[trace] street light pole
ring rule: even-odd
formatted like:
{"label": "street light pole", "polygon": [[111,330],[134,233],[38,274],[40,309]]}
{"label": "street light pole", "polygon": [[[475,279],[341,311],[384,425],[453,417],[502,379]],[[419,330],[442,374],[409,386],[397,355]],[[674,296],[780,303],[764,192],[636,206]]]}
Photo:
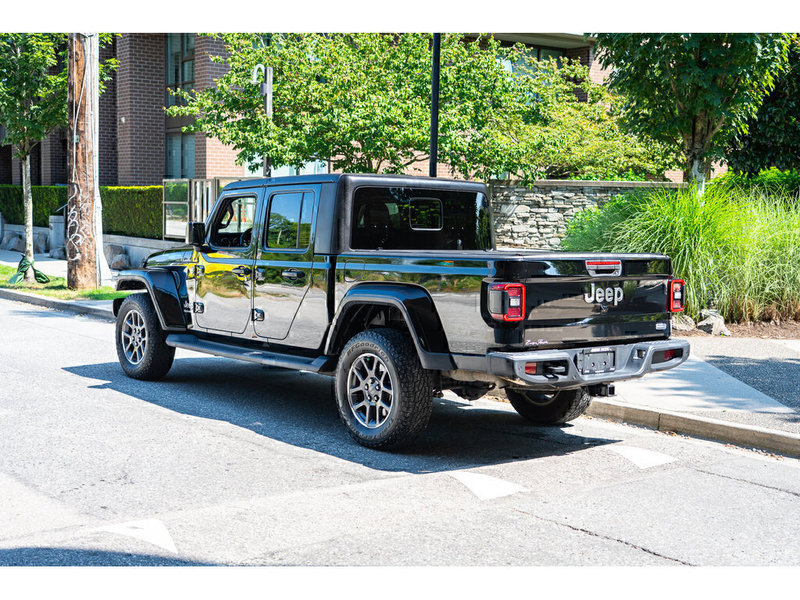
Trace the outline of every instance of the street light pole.
{"label": "street light pole", "polygon": [[432,78],[431,95],[431,116],[430,139],[430,160],[429,173],[430,177],[436,177],[437,173],[438,153],[438,131],[439,109],[439,90],[440,68],[440,45],[441,33],[433,33],[433,40]]}
{"label": "street light pole", "polygon": [[[260,83],[260,92],[264,99],[264,106],[267,117],[271,122],[273,115],[273,68],[270,66],[266,66],[259,64],[254,67],[252,74],[251,83],[255,84],[258,83],[258,72],[261,71],[264,73],[264,81]],[[271,159],[265,154],[263,158],[264,162],[263,173],[265,177],[271,177]]]}

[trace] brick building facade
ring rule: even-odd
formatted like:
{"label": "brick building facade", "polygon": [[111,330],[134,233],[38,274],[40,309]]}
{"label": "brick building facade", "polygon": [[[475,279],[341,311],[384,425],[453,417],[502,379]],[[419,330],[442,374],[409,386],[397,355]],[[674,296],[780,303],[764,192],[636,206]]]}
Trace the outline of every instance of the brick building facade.
{"label": "brick building facade", "polygon": [[[224,66],[211,62],[209,54],[222,54],[223,47],[220,41],[194,34],[122,34],[101,51],[101,60],[114,57],[118,60],[118,68],[100,96],[99,111],[100,130],[99,176],[101,185],[154,185],[169,177],[196,177],[241,176],[244,168],[235,164],[235,153],[215,139],[208,139],[202,134],[182,134],[179,128],[189,123],[187,119],[166,117],[165,106],[170,102],[168,91],[171,83],[186,84],[191,88],[201,90],[214,85],[214,79],[223,73]],[[31,178],[34,185],[66,184],[67,180],[67,146],[66,131],[59,130],[37,145],[31,156]],[[21,162],[13,157],[11,146],[0,146],[0,183],[21,184]],[[179,59],[171,60],[167,51],[180,42],[181,52]],[[170,81],[170,71],[177,61],[181,82]],[[178,172],[173,167],[177,164],[182,166]]]}
{"label": "brick building facade", "polygon": [[[99,173],[101,185],[154,185],[166,178],[195,177],[244,176],[246,168],[235,164],[236,155],[232,148],[202,134],[184,134],[179,130],[191,121],[182,117],[167,117],[164,107],[176,101],[167,88],[202,89],[215,85],[215,79],[225,73],[225,65],[210,61],[209,56],[224,54],[222,41],[192,33],[122,34],[101,51],[101,59],[115,57],[119,63],[116,71],[100,98],[100,155]],[[562,57],[578,60],[589,67],[592,80],[601,83],[607,75],[597,61],[593,47],[582,34],[551,33],[547,34],[494,34],[499,40],[511,43],[522,42],[530,47],[531,55],[537,58]],[[65,184],[67,180],[67,140],[65,131],[57,131],[36,147],[31,157],[31,176],[33,185]],[[0,183],[21,184],[21,163],[14,159],[10,146],[0,146]],[[407,171],[412,174],[428,175],[427,162],[413,165]],[[448,165],[440,164],[437,170],[440,177],[453,177]],[[671,172],[667,175],[674,180],[682,180],[681,172]],[[284,169],[272,172],[283,174]]]}

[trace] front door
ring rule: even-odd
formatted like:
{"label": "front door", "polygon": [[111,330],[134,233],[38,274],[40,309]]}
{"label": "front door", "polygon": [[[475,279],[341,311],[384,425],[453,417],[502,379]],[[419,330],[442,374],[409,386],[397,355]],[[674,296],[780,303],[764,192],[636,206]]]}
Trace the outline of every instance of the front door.
{"label": "front door", "polygon": [[253,232],[258,196],[262,191],[245,193],[238,190],[234,193],[220,197],[207,234],[207,252],[200,252],[196,271],[196,284],[194,314],[196,326],[217,333],[243,334],[250,323],[252,296],[252,275],[257,244]]}

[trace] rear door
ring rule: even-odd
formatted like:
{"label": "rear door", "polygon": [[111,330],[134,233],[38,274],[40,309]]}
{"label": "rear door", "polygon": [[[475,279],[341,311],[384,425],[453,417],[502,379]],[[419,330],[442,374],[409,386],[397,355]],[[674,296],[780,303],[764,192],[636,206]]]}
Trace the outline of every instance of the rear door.
{"label": "rear door", "polygon": [[286,339],[296,315],[314,280],[314,217],[320,191],[320,185],[300,185],[296,186],[283,186],[269,190],[264,217],[263,238],[255,261],[253,307],[254,329],[257,336],[277,341]]}

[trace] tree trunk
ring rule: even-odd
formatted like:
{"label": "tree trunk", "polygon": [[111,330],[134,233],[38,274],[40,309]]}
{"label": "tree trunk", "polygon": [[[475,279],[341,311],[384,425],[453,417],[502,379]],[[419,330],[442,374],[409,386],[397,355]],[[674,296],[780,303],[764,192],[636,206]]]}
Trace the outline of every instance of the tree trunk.
{"label": "tree trunk", "polygon": [[706,177],[705,172],[705,166],[700,158],[694,158],[691,169],[692,181],[697,185],[697,194],[701,196],[704,194]]}
{"label": "tree trunk", "polygon": [[84,34],[70,33],[69,38],[68,98],[69,118],[68,173],[69,193],[66,224],[67,282],[69,289],[95,289],[97,285],[97,266],[94,230],[94,195],[95,179],[93,138],[91,129],[93,117],[90,112],[94,103],[90,102],[91,90],[90,73],[87,73],[86,52],[87,40]]}
{"label": "tree trunk", "polygon": [[[33,217],[32,194],[30,172],[30,154],[27,152],[22,160],[22,175],[23,191],[25,234],[25,257],[32,265],[34,261]],[[27,283],[34,283],[35,280],[33,267],[29,267],[25,274],[24,281]]]}

